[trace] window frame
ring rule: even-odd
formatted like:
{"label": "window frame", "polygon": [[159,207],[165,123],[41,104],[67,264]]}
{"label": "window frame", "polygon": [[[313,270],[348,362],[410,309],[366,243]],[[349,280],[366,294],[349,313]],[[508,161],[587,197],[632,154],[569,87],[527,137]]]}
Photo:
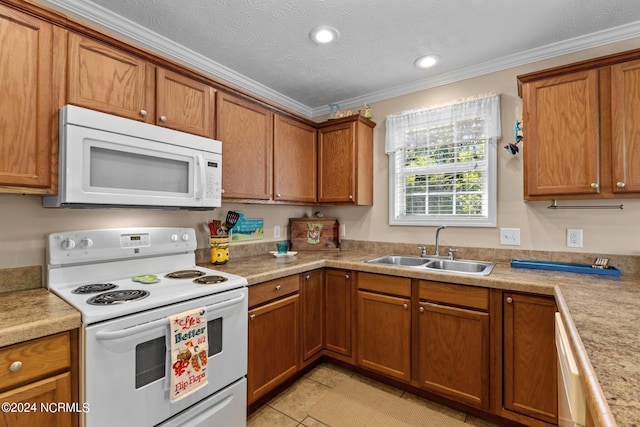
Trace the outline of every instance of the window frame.
{"label": "window frame", "polygon": [[[439,226],[443,225],[459,227],[497,227],[497,148],[498,136],[492,137],[486,137],[486,192],[487,212],[487,216],[469,216],[450,214],[440,214],[406,215],[396,211],[397,207],[404,206],[405,202],[397,198],[404,197],[406,193],[396,194],[407,187],[400,188],[395,184],[399,178],[398,174],[404,173],[395,169],[403,160],[405,150],[401,149],[388,153],[389,177],[388,181],[389,187],[389,225],[412,226]],[[447,165],[434,165],[421,168],[428,175],[432,173],[440,173],[444,170],[448,173],[456,173],[456,169],[463,163],[456,162],[451,164],[447,171]]]}

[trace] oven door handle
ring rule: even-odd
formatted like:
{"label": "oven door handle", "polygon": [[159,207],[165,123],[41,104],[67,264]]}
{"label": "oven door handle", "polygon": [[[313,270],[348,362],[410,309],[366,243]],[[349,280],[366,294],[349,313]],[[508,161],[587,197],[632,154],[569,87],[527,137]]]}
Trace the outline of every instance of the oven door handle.
{"label": "oven door handle", "polygon": [[[163,318],[143,324],[115,331],[100,331],[96,332],[96,339],[102,341],[119,339],[135,335],[135,334],[147,331],[168,323],[168,318]],[[203,307],[208,311],[217,310],[239,303],[245,299],[245,293],[243,293],[234,298]]]}

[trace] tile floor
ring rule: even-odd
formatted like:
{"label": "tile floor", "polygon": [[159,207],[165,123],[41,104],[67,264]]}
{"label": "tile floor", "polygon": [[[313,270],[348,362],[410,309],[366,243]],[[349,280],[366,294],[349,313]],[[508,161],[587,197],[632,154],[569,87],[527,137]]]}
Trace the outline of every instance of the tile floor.
{"label": "tile floor", "polygon": [[285,390],[250,415],[247,421],[247,427],[321,427],[326,425],[308,416],[308,410],[343,379],[354,376],[360,380],[407,400],[439,411],[475,427],[497,427],[497,425],[430,401],[387,385],[375,381],[329,363],[324,363],[316,367]]}

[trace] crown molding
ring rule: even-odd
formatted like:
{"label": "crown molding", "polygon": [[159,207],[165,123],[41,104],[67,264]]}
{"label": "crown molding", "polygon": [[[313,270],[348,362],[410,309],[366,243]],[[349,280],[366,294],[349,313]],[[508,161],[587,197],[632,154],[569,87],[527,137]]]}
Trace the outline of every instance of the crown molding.
{"label": "crown molding", "polygon": [[[305,105],[227,67],[209,59],[104,8],[95,4],[81,0],[35,0],[41,4],[115,35],[134,45],[170,59],[214,79],[219,80],[253,94],[309,118],[325,115],[329,113],[328,105],[313,107]],[[544,46],[482,63],[360,96],[337,101],[343,108],[352,108],[367,103],[376,102],[471,78],[538,61],[551,58],[640,36],[640,21]]]}
{"label": "crown molding", "polygon": [[177,43],[98,5],[80,0],[35,0],[41,4],[83,22],[90,23],[93,27],[117,36],[127,42],[135,46],[162,56],[185,66],[206,76],[241,89],[306,117],[312,117],[312,109],[305,105],[267,87],[223,65],[209,59]]}
{"label": "crown molding", "polygon": [[[463,80],[488,74],[523,65],[617,42],[640,36],[640,21],[574,38],[537,48],[467,67],[375,92],[364,95],[335,102],[345,109],[361,106],[366,102],[368,104],[452,83]],[[328,106],[312,108],[312,117],[330,114]]]}

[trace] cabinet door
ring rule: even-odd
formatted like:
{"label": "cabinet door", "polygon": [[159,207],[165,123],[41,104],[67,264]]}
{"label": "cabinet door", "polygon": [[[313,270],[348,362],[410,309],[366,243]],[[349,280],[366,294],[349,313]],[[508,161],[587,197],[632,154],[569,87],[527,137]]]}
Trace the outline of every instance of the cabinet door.
{"label": "cabinet door", "polygon": [[272,112],[262,106],[223,92],[218,92],[217,119],[217,137],[223,144],[223,198],[258,199],[269,200],[271,193],[271,182],[273,122]]}
{"label": "cabinet door", "polygon": [[[58,411],[58,403],[68,403],[73,404],[71,397],[71,374],[67,372],[56,376],[32,383],[16,389],[0,394],[0,402],[19,405],[15,411],[0,411],[0,427],[65,427],[77,425],[77,413],[70,411]],[[77,409],[82,410],[82,406]],[[50,408],[49,412],[45,408]]]}
{"label": "cabinet door", "polygon": [[350,358],[352,354],[352,286],[351,273],[347,271],[326,269],[325,274],[325,320],[326,324],[325,333],[325,349],[330,352],[345,356]]}
{"label": "cabinet door", "polygon": [[157,68],[156,73],[156,121],[158,125],[210,138],[214,138],[214,120],[215,92],[214,88],[208,85],[162,68]]}
{"label": "cabinet door", "polygon": [[553,298],[520,294],[508,292],[504,294],[503,316],[504,364],[503,382],[504,382],[503,402],[506,409],[521,413],[553,424],[557,423],[557,361],[555,342],[555,326],[554,319],[556,308]]}
{"label": "cabinet door", "polygon": [[0,4],[0,115],[2,122],[0,129],[0,186],[7,186],[1,190],[28,193],[47,193],[52,186],[52,159],[57,152],[57,106],[55,102],[57,94],[53,91],[58,79],[64,79],[62,72],[54,69],[54,30],[52,25],[4,6]]}
{"label": "cabinet door", "polygon": [[617,193],[629,193],[640,192],[640,168],[636,165],[640,165],[640,121],[636,118],[640,117],[640,60],[623,63],[613,66],[611,75],[612,87],[612,124],[613,128],[612,137],[612,192]]}
{"label": "cabinet door", "polygon": [[419,303],[417,343],[418,371],[418,379],[421,387],[460,402],[484,409],[488,409],[489,399],[489,317],[487,313],[423,302]]}
{"label": "cabinet door", "polygon": [[302,336],[302,360],[306,361],[319,354],[323,347],[324,333],[324,309],[323,286],[323,274],[321,270],[311,272],[302,274],[301,288],[302,308],[301,314]]}
{"label": "cabinet door", "polygon": [[299,312],[299,295],[295,294],[260,307],[249,310],[248,347],[249,357],[247,378],[248,382],[248,403],[251,403],[277,386],[297,372],[299,364],[299,328],[298,324]]}
{"label": "cabinet door", "polygon": [[523,84],[523,99],[525,131],[524,164],[525,199],[531,196],[540,196],[598,194],[600,182],[599,177],[599,137],[598,70],[590,70]]}
{"label": "cabinet door", "polygon": [[68,102],[77,105],[132,119],[154,123],[153,89],[154,85],[152,69],[144,60],[104,44],[69,32],[68,45]]}
{"label": "cabinet door", "polygon": [[355,122],[349,122],[319,129],[318,134],[319,171],[318,178],[318,202],[325,203],[348,202],[354,202],[356,188],[355,187]]}
{"label": "cabinet door", "polygon": [[409,307],[410,302],[409,298],[403,298],[358,291],[358,323],[357,328],[358,340],[357,359],[360,366],[382,373],[394,378],[406,381],[410,381],[410,345],[411,333],[410,329],[411,317]]}
{"label": "cabinet door", "polygon": [[273,199],[277,201],[291,201],[312,203],[316,201],[316,129],[305,124],[279,115],[275,115],[274,123],[273,184]]}

